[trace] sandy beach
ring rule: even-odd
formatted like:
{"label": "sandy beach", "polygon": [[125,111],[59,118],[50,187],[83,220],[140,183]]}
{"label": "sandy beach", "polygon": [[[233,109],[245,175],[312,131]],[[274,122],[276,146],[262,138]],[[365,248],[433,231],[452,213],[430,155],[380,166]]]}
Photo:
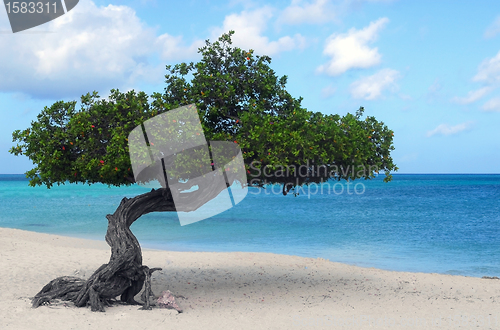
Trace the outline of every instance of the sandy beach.
{"label": "sandy beach", "polygon": [[110,253],[106,242],[78,239],[11,229],[0,228],[0,329],[251,329],[500,329],[500,280],[435,274],[396,272],[346,265],[325,260],[263,253],[234,253],[178,252],[143,250],[144,265],[164,268],[152,275],[153,289],[156,296],[168,289],[177,297],[177,301],[184,311],[180,314],[174,310],[156,308],[151,311],[138,310],[138,306],[115,305],[107,308],[105,313],[92,313],[89,308],[76,308],[72,304],[59,301],[35,309],[31,308],[31,299],[43,286],[56,277],[70,275],[87,278],[102,264],[108,261]]}

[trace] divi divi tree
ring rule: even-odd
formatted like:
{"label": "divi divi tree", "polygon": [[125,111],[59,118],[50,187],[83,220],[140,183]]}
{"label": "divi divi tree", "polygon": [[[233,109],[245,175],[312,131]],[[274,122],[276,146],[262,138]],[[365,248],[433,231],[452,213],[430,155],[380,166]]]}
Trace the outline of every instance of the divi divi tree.
{"label": "divi divi tree", "polygon": [[[133,130],[150,119],[183,106],[192,105],[197,109],[203,133],[207,140],[234,142],[240,147],[244,162],[247,185],[264,189],[267,184],[281,184],[283,194],[295,193],[296,187],[333,180],[371,179],[380,172],[385,174],[384,181],[391,181],[391,171],[397,170],[390,153],[393,149],[393,132],[383,123],[370,116],[364,116],[362,106],[354,114],[330,115],[309,111],[301,106],[302,98],[294,98],[286,91],[287,76],[280,77],[270,68],[271,58],[232,46],[232,30],[212,43],[207,40],[205,46],[199,49],[201,60],[196,63],[182,63],[167,67],[165,92],[147,95],[143,92],[113,90],[107,99],[100,98],[97,92],[89,93],[81,97],[81,101],[57,102],[43,110],[29,128],[12,132],[15,144],[10,151],[13,155],[26,155],[35,166],[26,173],[30,186],[76,183],[90,184],[99,183],[116,186],[136,184],[136,180],[130,158],[128,137]],[[78,307],[90,305],[92,311],[104,311],[104,307],[119,296],[123,303],[140,304],[133,298],[146,286],[142,296],[144,308],[149,308],[150,284],[151,273],[157,269],[143,265],[140,244],[129,228],[142,215],[152,212],[176,211],[171,188],[167,185],[132,198],[124,198],[114,213],[107,216],[108,228],[105,238],[112,251],[109,262],[101,266],[86,280],[68,276],[59,277],[47,284],[33,299],[33,306],[37,307],[53,299],[72,301]],[[209,199],[216,197],[225,187],[215,189],[207,184],[198,188],[194,193],[202,193]]]}

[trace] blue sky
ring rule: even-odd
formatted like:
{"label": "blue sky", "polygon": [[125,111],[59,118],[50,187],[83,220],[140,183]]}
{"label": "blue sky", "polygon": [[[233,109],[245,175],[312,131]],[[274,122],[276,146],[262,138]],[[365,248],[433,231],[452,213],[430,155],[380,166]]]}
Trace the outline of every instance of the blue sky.
{"label": "blue sky", "polygon": [[345,114],[364,106],[366,115],[373,115],[388,125],[395,133],[395,150],[393,155],[401,173],[500,173],[500,8],[497,1],[312,0],[211,2],[207,1],[97,1],[81,0],[73,10],[58,19],[23,32],[12,34],[5,9],[0,12],[0,173],[23,173],[32,167],[27,157],[14,157],[7,152],[12,145],[11,132],[16,129],[25,129],[43,108],[59,100],[78,100],[81,95],[96,90],[105,97],[111,88],[143,90],[149,93],[163,91],[165,65],[199,60],[197,50],[206,39],[215,40],[224,32],[235,30],[233,41],[236,46],[272,57],[271,67],[280,75],[288,75],[288,89],[294,97],[304,97],[303,106],[312,111]]}

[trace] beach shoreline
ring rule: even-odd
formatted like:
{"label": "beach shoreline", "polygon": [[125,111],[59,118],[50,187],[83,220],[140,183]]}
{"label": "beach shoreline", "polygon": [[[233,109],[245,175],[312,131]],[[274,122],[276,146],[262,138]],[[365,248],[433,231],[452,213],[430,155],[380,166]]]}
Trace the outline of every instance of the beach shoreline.
{"label": "beach shoreline", "polygon": [[184,312],[179,315],[176,311],[156,308],[152,311],[140,311],[137,306],[118,305],[107,308],[105,313],[92,313],[89,308],[79,308],[60,302],[32,310],[30,300],[43,286],[56,277],[69,275],[87,278],[101,265],[108,262],[110,254],[109,248],[105,242],[44,234],[14,229],[0,228],[0,319],[1,328],[14,329],[91,329],[101,328],[158,329],[170,328],[187,329],[251,329],[258,327],[265,329],[418,329],[426,328],[447,329],[500,329],[500,280],[452,275],[399,272],[360,267],[331,262],[327,260],[266,253],[234,252],[178,252],[143,249],[143,263],[151,267],[160,267],[164,270],[153,273],[152,280],[153,291],[156,296],[169,289],[176,297]]}

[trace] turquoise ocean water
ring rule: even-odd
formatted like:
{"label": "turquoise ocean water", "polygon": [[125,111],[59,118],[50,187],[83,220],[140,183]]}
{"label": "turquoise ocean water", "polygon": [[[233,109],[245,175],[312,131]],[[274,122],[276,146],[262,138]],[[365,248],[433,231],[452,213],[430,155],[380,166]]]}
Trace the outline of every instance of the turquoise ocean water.
{"label": "turquoise ocean water", "polygon": [[[242,251],[265,252],[324,258],[329,260],[367,267],[414,272],[431,272],[472,276],[500,276],[500,175],[453,175],[449,174],[423,175],[395,174],[392,183],[382,183],[382,177],[369,181],[356,181],[352,184],[329,182],[323,186],[323,194],[318,187],[303,190],[298,197],[281,195],[278,188],[263,190],[251,188],[246,198],[235,207],[214,217],[186,226],[180,226],[176,213],[155,213],[144,216],[131,226],[143,247],[179,251]],[[102,185],[63,185],[48,189],[44,187],[29,188],[24,175],[0,175],[0,226],[54,234],[103,240],[107,225],[106,214],[113,213],[123,196],[132,197],[148,190],[139,186],[112,188]]]}

